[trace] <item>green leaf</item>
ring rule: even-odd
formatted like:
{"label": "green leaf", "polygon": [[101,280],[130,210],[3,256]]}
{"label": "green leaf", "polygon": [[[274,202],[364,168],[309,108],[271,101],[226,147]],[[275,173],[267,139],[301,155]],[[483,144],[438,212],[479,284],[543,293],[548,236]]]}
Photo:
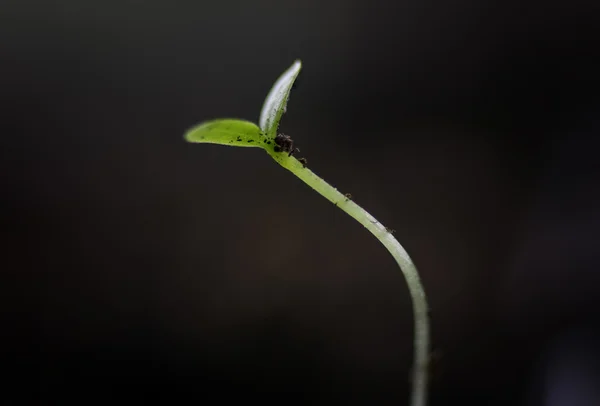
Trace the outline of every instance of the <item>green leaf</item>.
{"label": "green leaf", "polygon": [[275,137],[282,116],[285,112],[291,88],[301,69],[301,60],[296,60],[279,78],[275,83],[264,101],[259,120],[259,125],[262,131],[271,139]]}
{"label": "green leaf", "polygon": [[235,146],[252,147],[264,147],[264,143],[268,141],[257,125],[249,121],[234,119],[217,119],[202,123],[192,128],[185,133],[185,138],[188,142],[199,143],[209,143]]}

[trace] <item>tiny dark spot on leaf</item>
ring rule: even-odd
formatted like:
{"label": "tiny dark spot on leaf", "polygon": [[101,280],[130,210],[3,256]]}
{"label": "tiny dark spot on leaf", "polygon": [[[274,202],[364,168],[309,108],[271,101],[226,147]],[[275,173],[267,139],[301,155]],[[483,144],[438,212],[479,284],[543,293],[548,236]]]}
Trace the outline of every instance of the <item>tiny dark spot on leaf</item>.
{"label": "tiny dark spot on leaf", "polygon": [[249,140],[246,142],[250,143],[254,142],[254,140]]}

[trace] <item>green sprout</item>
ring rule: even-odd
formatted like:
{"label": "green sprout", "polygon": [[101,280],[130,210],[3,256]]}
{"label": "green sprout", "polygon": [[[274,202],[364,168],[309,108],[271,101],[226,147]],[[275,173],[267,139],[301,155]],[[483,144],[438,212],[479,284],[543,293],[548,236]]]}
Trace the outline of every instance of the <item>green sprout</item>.
{"label": "green sprout", "polygon": [[293,155],[297,151],[290,136],[278,133],[279,123],[286,110],[291,89],[301,69],[301,62],[297,60],[277,80],[266,98],[261,111],[258,125],[246,120],[232,119],[217,119],[199,124],[185,133],[185,138],[188,142],[199,143],[208,143],[246,147],[261,147],[278,163],[291,172],[324,197],[356,220],[374,235],[387,249],[396,261],[405,277],[412,299],[414,323],[414,354],[412,374],[411,406],[422,406],[426,405],[427,389],[427,373],[429,353],[429,330],[428,307],[425,293],[415,265],[405,250],[392,235],[394,231],[384,226],[366,211],[355,203],[348,194],[343,194],[306,167],[307,161],[303,158],[298,159]]}

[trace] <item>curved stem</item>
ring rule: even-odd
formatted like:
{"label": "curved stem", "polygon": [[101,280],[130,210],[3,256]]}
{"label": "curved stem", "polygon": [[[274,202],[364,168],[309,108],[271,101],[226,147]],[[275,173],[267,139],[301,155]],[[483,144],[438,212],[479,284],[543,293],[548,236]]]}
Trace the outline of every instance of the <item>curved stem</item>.
{"label": "curved stem", "polygon": [[291,172],[320,194],[356,220],[371,232],[387,249],[396,261],[405,277],[410,293],[413,306],[414,328],[414,354],[412,376],[411,406],[425,406],[427,397],[427,376],[429,345],[429,327],[427,299],[419,276],[416,267],[405,250],[393,236],[390,231],[366,211],[314,173],[293,157],[289,157],[284,153],[277,153],[266,150],[278,163]]}

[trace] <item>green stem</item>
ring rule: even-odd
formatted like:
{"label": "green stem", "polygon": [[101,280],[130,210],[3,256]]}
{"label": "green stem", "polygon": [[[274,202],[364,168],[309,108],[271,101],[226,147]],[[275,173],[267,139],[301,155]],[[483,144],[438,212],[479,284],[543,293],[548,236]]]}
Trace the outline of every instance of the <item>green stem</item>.
{"label": "green stem", "polygon": [[396,261],[405,277],[412,298],[414,322],[414,361],[413,359],[411,406],[425,406],[427,395],[427,376],[429,345],[429,331],[428,308],[426,296],[416,268],[408,254],[387,228],[366,211],[314,173],[293,157],[288,157],[286,153],[271,152],[267,149],[268,153],[282,166],[287,169],[324,197],[356,220],[371,232],[387,249]]}

